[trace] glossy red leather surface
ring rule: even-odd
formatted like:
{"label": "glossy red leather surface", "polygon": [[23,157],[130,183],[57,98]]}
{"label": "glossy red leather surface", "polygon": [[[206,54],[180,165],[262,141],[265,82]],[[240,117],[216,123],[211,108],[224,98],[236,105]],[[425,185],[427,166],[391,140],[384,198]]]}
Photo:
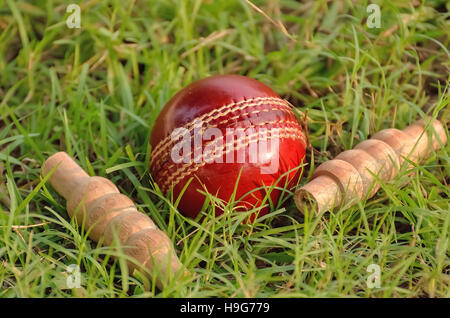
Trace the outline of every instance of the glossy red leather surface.
{"label": "glossy red leather surface", "polygon": [[[288,104],[267,86],[260,82],[240,75],[221,75],[207,78],[190,84],[175,95],[165,106],[157,118],[151,134],[150,141],[152,147],[151,172],[156,183],[166,192],[172,188],[176,199],[188,181],[193,178],[183,195],[179,205],[179,211],[190,217],[194,217],[201,211],[205,197],[199,190],[208,192],[227,202],[233,194],[239,176],[239,180],[234,201],[240,199],[235,206],[237,210],[258,206],[266,195],[266,189],[254,190],[263,186],[269,187],[275,184],[284,188],[287,181],[289,189],[299,178],[299,170],[286,173],[302,164],[305,154],[305,142],[301,127]],[[278,136],[279,148],[277,153],[278,169],[269,174],[260,168],[265,165],[259,161],[255,162],[249,156],[251,150],[247,146],[244,157],[238,162],[237,149],[234,150],[234,160],[229,161],[225,146],[223,156],[212,157],[213,153],[209,153],[204,150],[215,138],[200,141],[204,152],[201,162],[195,161],[175,163],[170,153],[178,140],[172,140],[171,133],[177,128],[183,127],[189,130],[193,142],[193,124],[196,119],[201,121],[203,128],[219,128],[225,138],[229,132],[241,130],[249,134],[239,142],[251,141],[251,131],[259,132],[264,129],[276,138]],[[272,201],[275,205],[280,195],[280,190],[273,190],[270,195]],[[205,162],[205,158],[216,158],[217,162]],[[264,208],[259,215],[267,213],[268,209]],[[216,213],[222,213],[221,208],[216,208]],[[191,158],[195,158],[194,147]],[[287,178],[280,178],[283,174]]]}

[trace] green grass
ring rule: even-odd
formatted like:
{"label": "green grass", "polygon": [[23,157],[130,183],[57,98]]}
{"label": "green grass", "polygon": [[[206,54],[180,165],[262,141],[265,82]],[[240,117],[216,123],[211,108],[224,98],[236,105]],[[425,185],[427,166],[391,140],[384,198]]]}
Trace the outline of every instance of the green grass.
{"label": "green grass", "polygon": [[[311,144],[317,151],[308,153],[305,175],[322,162],[366,139],[379,130],[390,127],[403,128],[427,114],[448,123],[450,117],[449,96],[449,5],[442,1],[375,1],[381,8],[381,29],[369,29],[366,24],[368,1],[251,1],[274,21],[282,21],[287,32],[242,0],[81,1],[81,29],[70,29],[65,25],[67,1],[28,1],[0,0],[0,271],[0,297],[213,297],[450,297],[449,231],[450,219],[449,189],[450,173],[449,145],[434,153],[425,161],[382,185],[376,196],[353,207],[317,217],[303,217],[296,211],[290,192],[283,207],[274,207],[268,216],[251,225],[241,224],[242,216],[229,214],[215,218],[209,209],[203,221],[187,219],[180,214],[170,198],[164,198],[155,189],[148,172],[150,153],[148,142],[150,130],[159,111],[172,95],[190,82],[210,75],[235,73],[261,80],[309,116],[308,131]],[[143,278],[128,275],[122,258],[113,261],[114,249],[98,246],[67,216],[64,200],[40,178],[40,165],[50,155],[62,149],[73,155],[90,174],[108,177],[166,232],[175,244],[181,259],[194,275],[189,279],[178,281],[161,291]],[[81,267],[81,289],[66,289],[66,269],[71,263]],[[369,289],[366,282],[369,264],[378,264],[381,270],[381,287]]]}

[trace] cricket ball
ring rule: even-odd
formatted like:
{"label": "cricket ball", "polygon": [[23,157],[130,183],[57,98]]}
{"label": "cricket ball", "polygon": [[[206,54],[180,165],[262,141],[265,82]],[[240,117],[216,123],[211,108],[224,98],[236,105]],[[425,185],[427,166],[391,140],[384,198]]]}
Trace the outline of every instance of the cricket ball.
{"label": "cricket ball", "polygon": [[211,202],[205,204],[205,193],[210,193],[225,205],[216,204],[215,214],[223,213],[223,207],[232,199],[235,203],[234,210],[243,211],[256,207],[261,208],[250,216],[252,220],[269,212],[270,200],[274,206],[277,203],[283,190],[291,188],[297,181],[301,174],[306,145],[305,138],[301,127],[289,103],[282,99],[270,88],[257,80],[237,75],[220,75],[206,78],[192,83],[177,93],[164,107],[154,123],[150,138],[152,150],[150,169],[154,180],[165,194],[173,190],[174,201],[181,195],[178,207],[182,214],[193,218]]}

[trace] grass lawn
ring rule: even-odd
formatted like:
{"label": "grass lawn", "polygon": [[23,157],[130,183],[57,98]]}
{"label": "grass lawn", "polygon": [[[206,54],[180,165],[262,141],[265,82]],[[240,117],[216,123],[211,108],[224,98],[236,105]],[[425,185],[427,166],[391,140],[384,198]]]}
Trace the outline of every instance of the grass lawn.
{"label": "grass lawn", "polygon": [[[290,191],[282,203],[272,207],[269,214],[253,224],[242,224],[240,215],[227,213],[217,218],[207,209],[205,219],[189,219],[180,214],[170,196],[164,197],[152,182],[148,169],[150,157],[149,136],[154,120],[165,103],[179,90],[193,81],[215,74],[242,74],[265,83],[302,112],[308,111],[308,136],[314,151],[308,150],[303,185],[316,166],[385,128],[403,128],[426,115],[439,119],[447,126],[450,118],[449,44],[450,36],[449,4],[440,0],[420,1],[343,1],[241,0],[76,1],[81,7],[81,29],[66,26],[68,0],[0,1],[0,297],[397,297],[450,297],[449,229],[450,225],[450,161],[448,145],[409,170],[403,169],[393,180],[386,182],[374,197],[355,206],[314,217],[301,215],[296,209]],[[114,248],[97,245],[67,215],[64,199],[40,178],[42,161],[57,151],[67,151],[90,174],[109,178],[169,235],[182,261],[193,274],[190,278],[176,281],[162,291],[143,277],[128,275],[123,257],[111,258],[117,254]],[[81,268],[80,288],[67,288],[68,268],[72,264]],[[366,9],[371,2],[380,5],[380,28],[370,28],[371,12]],[[381,275],[379,289],[366,282],[373,273],[373,263]]]}

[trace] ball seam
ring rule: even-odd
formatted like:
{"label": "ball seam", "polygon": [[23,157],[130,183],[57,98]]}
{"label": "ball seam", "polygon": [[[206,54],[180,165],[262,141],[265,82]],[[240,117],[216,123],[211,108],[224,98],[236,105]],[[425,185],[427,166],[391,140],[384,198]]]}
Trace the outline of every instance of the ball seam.
{"label": "ball seam", "polygon": [[[164,181],[161,187],[163,192],[167,192],[171,185],[174,187],[184,178],[196,171],[200,168],[207,164],[204,160],[203,162],[196,164],[192,162],[184,165],[178,169],[174,173],[167,177],[165,183]],[[299,133],[299,129],[294,127],[286,127],[277,129],[283,129],[278,138],[290,138],[296,140],[300,140],[305,142],[305,138],[303,134]],[[248,140],[243,144],[241,143],[239,147],[235,149],[233,148],[219,154],[223,156],[227,154],[232,151],[237,151],[244,147],[247,147],[252,140]],[[234,143],[237,143],[243,139],[250,139],[252,135],[257,135],[260,133],[256,133],[251,135],[242,137],[234,140]],[[161,178],[165,177],[169,172],[169,168],[163,172],[163,174],[157,177]],[[219,155],[215,155],[212,160],[219,158]],[[227,144],[224,144],[221,149],[223,150]],[[273,138],[271,135],[268,139],[269,140]]]}
{"label": "ball seam", "polygon": [[[178,128],[186,128],[191,133],[194,128],[195,121],[201,121],[205,120],[205,123],[208,124],[212,121],[226,115],[231,112],[246,109],[244,108],[259,106],[267,102],[270,102],[275,105],[287,107],[290,111],[290,107],[287,102],[280,98],[276,97],[259,97],[231,103],[222,106],[209,112],[204,114],[198,118]],[[152,166],[156,157],[162,152],[166,151],[170,147],[171,135],[167,136],[157,144],[153,150],[153,154],[150,160],[150,165]],[[214,116],[212,115],[217,112],[219,113]],[[234,107],[227,110],[230,107]]]}
{"label": "ball seam", "polygon": [[[266,126],[268,125],[283,124],[283,123],[290,124],[288,123],[298,125],[298,122],[294,119],[290,119],[292,120],[287,119],[279,120],[280,119],[272,121],[258,123],[256,124],[252,124],[248,127],[242,127],[244,129],[248,129],[255,128],[259,126]],[[152,172],[157,173],[161,168],[167,160],[167,157],[170,157],[170,154],[167,150],[166,155],[163,155],[159,156],[158,160],[152,165]],[[217,127],[210,125],[207,127],[203,127],[202,129],[202,133],[203,133],[205,129],[212,128],[217,128]],[[215,139],[212,141],[207,143],[205,146],[207,146],[213,142],[217,142],[219,141]],[[192,151],[185,155],[189,157],[192,153]],[[254,111],[254,113],[259,113],[262,111]],[[193,136],[191,134],[190,136],[190,140],[192,140]],[[171,167],[170,166],[166,169],[170,169]],[[224,135],[220,138],[223,139]],[[241,127],[236,127],[238,129]],[[241,116],[236,116],[239,117]]]}

